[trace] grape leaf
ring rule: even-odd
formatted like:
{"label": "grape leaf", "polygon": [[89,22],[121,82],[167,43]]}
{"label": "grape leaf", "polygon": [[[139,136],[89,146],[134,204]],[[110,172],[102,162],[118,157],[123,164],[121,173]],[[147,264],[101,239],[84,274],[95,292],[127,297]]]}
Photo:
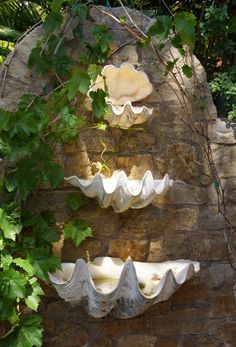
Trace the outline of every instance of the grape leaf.
{"label": "grape leaf", "polygon": [[26,282],[27,284],[27,279],[22,274],[17,271],[13,269],[9,269],[9,270],[2,272],[0,272],[0,292],[2,292],[2,295],[10,299],[24,298],[26,293],[25,288]]}
{"label": "grape leaf", "polygon": [[77,219],[79,220],[73,220],[66,223],[64,231],[64,235],[65,239],[72,239],[76,246],[79,246],[81,242],[87,238],[92,236],[92,230],[88,225],[86,221],[81,219]]}
{"label": "grape leaf", "polygon": [[174,19],[175,21],[175,27],[177,32],[180,36],[182,40],[182,43],[187,45],[193,50],[195,43],[196,39],[195,30],[196,20],[195,16],[191,13],[185,12],[181,12],[176,14]]}
{"label": "grape leaf", "polygon": [[48,35],[54,31],[60,28],[60,26],[62,23],[63,18],[60,12],[56,12],[52,11],[47,17],[44,23],[43,24],[43,28],[46,35]]}
{"label": "grape leaf", "polygon": [[42,335],[43,331],[42,324],[42,318],[38,315],[28,314],[22,316],[19,323],[1,340],[2,347],[42,347]]}
{"label": "grape leaf", "polygon": [[88,66],[88,70],[87,70],[90,77],[94,82],[99,74],[100,75],[101,75],[102,69],[100,65],[95,64],[91,64]]}
{"label": "grape leaf", "polygon": [[185,75],[189,78],[191,78],[193,74],[192,71],[191,67],[186,64],[185,63],[182,67],[182,70],[184,74]]}
{"label": "grape leaf", "polygon": [[79,18],[82,22],[86,20],[88,15],[88,6],[87,6],[83,4],[76,4],[76,3],[72,5],[72,11],[76,13],[77,14]]}
{"label": "grape leaf", "polygon": [[8,321],[13,324],[18,320],[18,316],[15,309],[15,301],[5,298],[2,297],[0,301],[0,321]]}
{"label": "grape leaf", "polygon": [[179,58],[177,58],[172,61],[167,61],[166,66],[167,64],[165,74],[166,75],[171,71],[172,71],[175,65]]}
{"label": "grape leaf", "polygon": [[51,64],[49,57],[46,54],[44,50],[42,53],[42,48],[39,46],[32,49],[28,60],[28,64],[30,68],[34,68],[36,72],[42,75],[44,75],[50,70]]}
{"label": "grape leaf", "polygon": [[70,193],[69,194],[67,200],[67,205],[71,210],[75,211],[79,209],[83,206],[85,202],[85,198],[79,194],[77,193],[72,193],[74,192]]}
{"label": "grape leaf", "polygon": [[44,295],[44,293],[36,278],[34,277],[29,280],[32,288],[32,292],[26,299],[25,297],[25,302],[28,307],[35,311],[37,311],[38,306],[40,302],[41,301],[40,296]]}
{"label": "grape leaf", "polygon": [[67,86],[68,93],[68,97],[70,100],[73,99],[78,91],[82,93],[82,94],[86,94],[90,86],[90,78],[87,72],[79,68],[77,68],[74,72],[72,77],[68,83]]}
{"label": "grape leaf", "polygon": [[106,95],[107,95],[105,91],[101,89],[96,90],[98,91],[91,91],[90,94],[89,94],[92,100],[92,105],[93,111],[95,115],[98,120],[103,120],[107,109],[106,99],[105,101]]}
{"label": "grape leaf", "polygon": [[65,106],[60,113],[60,121],[54,129],[55,132],[58,137],[64,142],[75,142],[78,137],[78,128],[82,127],[85,123],[83,119],[80,117],[75,115],[72,110],[69,109],[68,106]]}
{"label": "grape leaf", "polygon": [[11,112],[6,111],[2,109],[0,109],[0,131],[4,129],[6,130],[6,128],[10,119],[11,115]]}
{"label": "grape leaf", "polygon": [[37,276],[45,281],[49,280],[48,279],[48,272],[53,272],[60,267],[60,262],[58,257],[52,255],[51,252],[43,248],[35,248],[35,249],[29,252],[28,254],[28,258],[30,262],[35,269],[36,273],[35,271],[36,276]]}
{"label": "grape leaf", "polygon": [[35,270],[33,266],[30,263],[28,259],[16,258],[14,258],[13,261],[16,265],[20,267],[25,271],[26,271],[29,276],[33,276],[35,274]]}
{"label": "grape leaf", "polygon": [[163,15],[161,16],[157,16],[156,18],[156,22],[149,28],[148,33],[149,36],[154,36],[156,35],[158,39],[163,40],[167,38],[170,32],[170,30],[172,26],[172,20],[170,16]]}
{"label": "grape leaf", "polygon": [[9,255],[1,255],[0,267],[4,270],[4,271],[9,270],[11,264],[13,260],[12,256],[8,254]]}
{"label": "grape leaf", "polygon": [[3,232],[5,238],[15,241],[16,237],[20,232],[22,228],[22,227],[21,223],[17,223],[17,221],[11,216],[7,214],[4,210],[0,208],[0,228]]}

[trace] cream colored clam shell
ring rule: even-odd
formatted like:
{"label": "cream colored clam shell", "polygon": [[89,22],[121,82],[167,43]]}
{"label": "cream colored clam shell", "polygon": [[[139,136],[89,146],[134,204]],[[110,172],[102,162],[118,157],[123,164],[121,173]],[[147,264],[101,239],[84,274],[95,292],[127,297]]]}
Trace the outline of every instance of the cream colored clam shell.
{"label": "cream colored clam shell", "polygon": [[99,203],[102,208],[107,208],[108,206],[112,206],[115,212],[122,212],[130,208],[136,209],[145,207],[152,202],[155,197],[167,191],[170,186],[172,186],[173,180],[169,178],[168,174],[165,175],[163,179],[154,180],[151,172],[148,169],[141,180],[130,180],[124,171],[115,172],[111,178],[104,177],[98,173],[91,179],[87,180],[81,179],[76,176],[65,178],[66,181],[75,186],[80,188],[85,195],[89,197],[95,197],[98,199]]}
{"label": "cream colored clam shell", "polygon": [[96,259],[91,263],[87,263],[82,259],[78,259],[76,263],[62,263],[62,270],[49,275],[51,281],[61,298],[68,302],[82,305],[91,317],[99,318],[103,317],[110,313],[115,316],[124,319],[134,317],[141,314],[152,305],[168,299],[184,282],[194,276],[200,269],[199,263],[195,261],[185,260],[181,260],[169,261],[161,263],[148,263],[134,262],[129,258],[124,264],[119,258],[101,257]]}
{"label": "cream colored clam shell", "polygon": [[132,106],[132,102],[128,101],[122,106],[114,106],[111,102],[107,102],[107,104],[109,109],[105,117],[105,118],[109,123],[112,126],[119,126],[125,128],[130,128],[132,125],[137,124],[141,124],[147,121],[147,119],[151,116],[153,112],[153,108],[147,108],[146,106],[138,107]]}
{"label": "cream colored clam shell", "polygon": [[105,78],[106,84],[108,91],[109,95],[106,100],[109,101],[114,105],[124,105],[128,101],[133,102],[141,100],[145,98],[152,93],[153,89],[152,85],[149,80],[145,72],[141,71],[137,71],[132,64],[125,62],[120,67],[116,67],[113,65],[106,65],[102,71],[101,76],[98,76],[92,87],[91,85],[90,91],[96,91],[97,89],[101,89],[105,90],[104,79]]}

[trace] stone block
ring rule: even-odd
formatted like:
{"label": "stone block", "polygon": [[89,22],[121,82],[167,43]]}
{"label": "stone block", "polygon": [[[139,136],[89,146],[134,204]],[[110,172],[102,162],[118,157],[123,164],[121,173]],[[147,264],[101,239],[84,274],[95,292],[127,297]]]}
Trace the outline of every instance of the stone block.
{"label": "stone block", "polygon": [[236,145],[226,145],[212,144],[211,148],[212,148],[213,159],[214,161],[217,172],[220,178],[228,178],[235,177],[236,167]]}
{"label": "stone block", "polygon": [[147,253],[148,241],[146,240],[124,240],[118,239],[116,240],[112,240],[109,242],[108,255],[109,256],[114,257],[118,257],[122,259],[124,261],[129,257],[136,261],[144,261],[146,258]]}
{"label": "stone block", "polygon": [[[115,213],[112,208],[106,209],[102,209],[96,206],[89,203],[86,207],[80,209],[72,214],[72,217],[78,219],[82,219],[86,220],[90,227],[92,228],[94,237],[106,236],[110,236],[116,232],[118,230],[119,226],[119,214]],[[90,203],[90,198],[89,201]]]}
{"label": "stone block", "polygon": [[212,293],[211,298],[211,304],[210,317],[215,318],[230,317],[234,315],[235,311],[235,297],[233,291],[230,292],[232,293],[222,294]]}
{"label": "stone block", "polygon": [[79,133],[79,139],[77,145],[79,149],[84,149],[84,148],[89,152],[95,152],[102,153],[103,151],[110,152],[115,152],[116,150],[116,145],[118,141],[119,143],[119,139],[122,134],[121,130],[119,129],[108,128],[108,129],[104,132],[101,132],[101,130],[95,129],[84,129],[82,128]]}
{"label": "stone block", "polygon": [[[160,336],[164,334],[167,336],[173,336],[173,337],[181,335],[194,335],[201,334],[204,329],[205,323],[205,319],[202,317],[206,317],[207,309],[203,308],[192,308],[186,307],[184,308],[176,309],[168,312],[168,314],[164,316],[152,316],[146,320],[147,324],[147,330],[150,333],[154,333]],[[163,331],[163,326],[165,328]]]}
{"label": "stone block", "polygon": [[231,123],[226,119],[224,119],[216,118],[215,122],[213,126],[212,137],[212,143],[221,144],[236,144],[236,140],[235,131]]}
{"label": "stone block", "polygon": [[209,288],[217,288],[218,292],[220,291],[229,290],[233,293],[233,289],[235,282],[235,271],[232,267],[230,263],[227,261],[221,261],[219,262],[212,262],[209,267],[205,268],[202,265],[201,270],[201,281],[204,281],[206,287]]}
{"label": "stone block", "polygon": [[174,179],[172,187],[170,188],[166,194],[163,194],[156,198],[152,203],[152,205],[158,207],[158,204],[163,204],[184,205],[201,205],[207,202],[207,195],[206,190],[207,189],[196,186],[187,184],[187,183],[181,180],[176,180]]}
{"label": "stone block", "polygon": [[222,230],[224,227],[224,218],[218,212],[218,207],[216,206],[212,206],[206,207],[206,206],[200,209],[199,220],[199,230],[211,230],[215,231],[218,230]]}
{"label": "stone block", "polygon": [[64,243],[62,251],[62,261],[65,262],[76,262],[77,259],[82,258],[86,260],[87,260],[88,253],[90,258],[92,261],[95,257],[104,255],[103,250],[104,252],[105,243],[103,244],[98,240],[94,238],[89,238],[82,242],[79,247],[76,247],[73,242],[69,240],[65,240]]}
{"label": "stone block", "polygon": [[220,260],[227,259],[229,254],[227,245],[225,239],[224,234],[224,230],[221,229],[219,230],[204,231],[200,229],[199,233],[193,233],[189,240],[190,252],[191,256],[195,259],[204,260]]}
{"label": "stone block", "polygon": [[195,283],[192,281],[188,281],[181,286],[181,290],[176,291],[172,303],[172,309],[188,307],[205,306],[209,305],[209,295],[206,290],[206,289],[203,284],[199,283],[200,282]]}
{"label": "stone block", "polygon": [[63,322],[58,322],[57,325],[57,329],[54,336],[46,338],[44,342],[44,346],[47,347],[60,347],[64,346],[69,347],[84,347],[89,341],[89,337],[87,333],[82,329],[78,329],[78,328],[77,324],[73,325]]}
{"label": "stone block", "polygon": [[[64,164],[63,162],[64,170],[64,176],[67,177],[75,175],[81,178],[87,179],[92,176],[92,162],[91,162],[87,151],[78,152],[76,153],[69,153],[65,156],[64,157]],[[70,186],[69,183],[64,183],[65,186]]]}
{"label": "stone block", "polygon": [[149,124],[145,123],[140,125],[139,124],[138,129],[144,128],[142,129],[144,130],[136,130],[136,128],[131,128],[128,132],[128,133],[125,132],[120,139],[118,144],[117,145],[118,151],[124,154],[137,153],[151,153],[157,151],[157,147],[155,139],[153,135],[149,132],[148,131],[148,125]]}
{"label": "stone block", "polygon": [[172,234],[168,234],[165,236],[162,251],[163,256],[162,259],[163,261],[172,260],[176,259],[191,258],[192,256],[190,252],[189,239],[192,237],[186,233],[170,233]]}
{"label": "stone block", "polygon": [[150,243],[148,255],[148,257],[147,261],[150,262],[157,262],[161,259],[162,259],[165,252],[163,248],[164,238],[162,237],[161,236],[158,240],[152,241]]}
{"label": "stone block", "polygon": [[131,334],[133,335],[129,335],[123,336],[119,338],[114,341],[114,346],[117,347],[125,347],[129,346],[142,347],[156,347],[157,340],[157,336],[153,335],[143,334]]}
{"label": "stone block", "polygon": [[176,180],[180,180],[184,181],[189,184],[193,183],[195,184],[199,184],[199,178],[201,171],[199,164],[201,161],[201,154],[198,149],[188,144],[184,143],[178,143],[172,144],[166,146],[165,152],[161,155],[153,157],[161,175],[163,175],[166,173],[170,174],[172,178]]}

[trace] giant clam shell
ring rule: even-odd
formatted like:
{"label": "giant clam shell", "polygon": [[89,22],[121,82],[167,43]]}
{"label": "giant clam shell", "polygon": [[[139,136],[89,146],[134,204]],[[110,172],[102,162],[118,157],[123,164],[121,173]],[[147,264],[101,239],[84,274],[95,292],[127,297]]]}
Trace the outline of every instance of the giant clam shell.
{"label": "giant clam shell", "polygon": [[116,67],[113,65],[105,65],[101,73],[101,76],[99,75],[93,85],[91,86],[89,91],[96,91],[97,89],[101,89],[105,90],[104,77],[108,91],[109,95],[106,100],[117,106],[123,105],[128,101],[133,102],[141,100],[145,98],[152,93],[153,89],[152,85],[149,80],[145,72],[141,71],[137,71],[131,63],[125,62],[120,67]]}
{"label": "giant clam shell", "polygon": [[101,257],[96,259],[91,263],[87,263],[82,259],[78,259],[76,263],[62,263],[62,270],[49,275],[51,281],[61,298],[73,304],[79,304],[85,308],[89,315],[96,318],[100,318],[105,316],[109,313],[116,317],[124,319],[134,317],[141,314],[152,305],[168,299],[184,282],[194,276],[200,269],[199,263],[195,261],[185,260],[181,260],[169,261],[161,263],[148,263],[134,262],[129,258],[124,264],[119,258]]}
{"label": "giant clam shell", "polygon": [[141,124],[147,121],[147,119],[151,116],[153,112],[153,108],[148,108],[145,106],[138,107],[136,106],[132,106],[132,102],[128,101],[122,106],[114,106],[111,102],[107,102],[108,108],[109,109],[105,117],[105,118],[109,123],[112,126],[119,126],[123,128],[128,128],[135,124]]}
{"label": "giant clam shell", "polygon": [[138,107],[132,105],[132,102],[139,101],[147,97],[153,91],[153,87],[148,78],[145,72],[136,70],[132,64],[125,62],[119,67],[112,65],[106,65],[103,69],[100,76],[99,75],[91,86],[88,93],[100,89],[105,90],[105,82],[109,95],[105,98],[108,106],[108,111],[105,118],[111,126],[119,126],[124,128],[128,128],[135,124],[140,124],[145,122],[151,115],[154,110],[145,106]]}
{"label": "giant clam shell", "polygon": [[167,191],[170,186],[172,186],[173,180],[169,178],[168,174],[165,175],[163,179],[158,179],[154,180],[151,172],[148,169],[141,180],[130,180],[124,171],[115,172],[111,178],[104,177],[98,173],[91,179],[87,180],[81,179],[76,176],[65,178],[66,181],[75,186],[80,188],[85,195],[89,197],[95,197],[98,199],[99,203],[102,208],[107,208],[108,206],[112,206],[115,212],[122,212],[130,208],[135,209],[143,208],[152,202],[155,197]]}

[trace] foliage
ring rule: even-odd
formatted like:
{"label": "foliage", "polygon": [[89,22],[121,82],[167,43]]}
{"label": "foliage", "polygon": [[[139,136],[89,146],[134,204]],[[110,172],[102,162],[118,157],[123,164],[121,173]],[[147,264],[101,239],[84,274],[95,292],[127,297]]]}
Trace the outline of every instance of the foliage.
{"label": "foliage", "polygon": [[72,239],[76,246],[79,246],[81,242],[87,238],[92,236],[92,230],[88,225],[86,221],[81,219],[76,219],[78,220],[72,220],[67,223],[66,223],[65,227],[64,238],[67,239]]}
{"label": "foliage", "polygon": [[213,93],[213,95],[217,98],[223,98],[224,104],[226,109],[220,110],[223,114],[223,117],[225,112],[228,116],[228,119],[231,121],[236,119],[236,70],[235,66],[229,69],[228,72],[220,72],[210,83],[211,89]]}
{"label": "foliage", "polygon": [[[25,31],[43,19],[50,10],[50,2],[46,0],[32,0],[28,1],[8,0],[1,0],[0,5],[0,24],[1,22],[0,30],[0,63],[7,55],[13,48],[16,41]],[[1,49],[4,46],[5,50]]]}
{"label": "foliage", "polygon": [[[0,210],[0,248],[1,252],[0,263],[0,320],[6,322],[6,333],[0,341],[0,345],[10,347],[23,346],[29,347],[42,345],[42,328],[40,315],[36,314],[43,292],[40,281],[48,281],[48,272],[53,272],[60,267],[60,260],[52,253],[52,244],[60,239],[54,218],[50,211],[34,213],[27,209],[33,199],[38,188],[45,187],[50,190],[57,187],[63,182],[63,172],[61,166],[55,162],[54,155],[55,144],[62,143],[75,142],[78,137],[79,129],[85,125],[84,111],[78,108],[94,79],[101,73],[100,63],[105,61],[109,48],[110,35],[104,25],[93,27],[94,43],[88,43],[81,37],[85,49],[78,68],[69,58],[66,53],[66,44],[63,38],[63,26],[59,3],[55,0],[52,4],[52,11],[46,19],[43,25],[45,36],[43,40],[33,49],[29,59],[29,66],[41,75],[50,74],[53,90],[49,92],[47,86],[37,95],[25,95],[20,99],[17,110],[13,112],[0,110],[0,153],[6,170],[4,178],[1,183],[3,204]],[[68,220],[65,225],[65,239],[71,238],[77,246],[86,238],[92,236],[92,231],[85,220]],[[106,92],[97,91],[98,101],[93,104],[95,116],[102,120],[105,112],[105,101]],[[71,0],[71,7],[83,21],[87,14],[87,7]],[[78,210],[85,202],[73,194],[68,196],[68,203],[72,210]],[[35,314],[30,313],[35,310]]]}

